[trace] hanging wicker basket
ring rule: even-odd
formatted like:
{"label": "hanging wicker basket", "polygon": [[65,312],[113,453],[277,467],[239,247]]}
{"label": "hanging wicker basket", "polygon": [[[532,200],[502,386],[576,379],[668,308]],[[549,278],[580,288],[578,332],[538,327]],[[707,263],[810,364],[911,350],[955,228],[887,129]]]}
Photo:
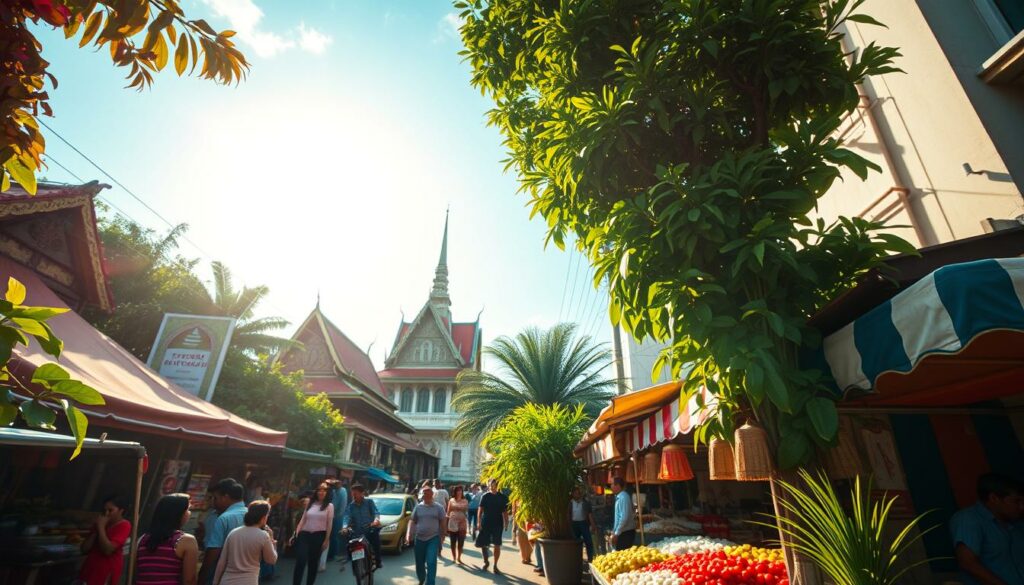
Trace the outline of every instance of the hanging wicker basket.
{"label": "hanging wicker basket", "polygon": [[740,481],[770,481],[773,468],[771,451],[768,444],[767,434],[761,427],[753,425],[748,422],[735,431],[735,449],[736,479]]}
{"label": "hanging wicker basket", "polygon": [[658,477],[660,469],[661,457],[660,453],[652,451],[644,455],[643,461],[641,482],[647,484],[658,484],[663,483]]}
{"label": "hanging wicker basket", "polygon": [[824,459],[826,469],[831,479],[852,479],[863,473],[863,463],[856,446],[852,426],[848,418],[841,417],[836,447],[825,452]]}
{"label": "hanging wicker basket", "polygon": [[694,478],[694,474],[686,455],[686,448],[681,445],[666,445],[662,451],[658,479],[669,481],[686,481]]}
{"label": "hanging wicker basket", "polygon": [[727,440],[721,439],[711,439],[708,450],[709,462],[709,475],[711,480],[736,480],[736,464],[732,445]]}
{"label": "hanging wicker basket", "polygon": [[626,463],[625,474],[625,480],[627,484],[635,484],[637,479],[636,474],[636,467],[635,463],[633,459],[632,459]]}

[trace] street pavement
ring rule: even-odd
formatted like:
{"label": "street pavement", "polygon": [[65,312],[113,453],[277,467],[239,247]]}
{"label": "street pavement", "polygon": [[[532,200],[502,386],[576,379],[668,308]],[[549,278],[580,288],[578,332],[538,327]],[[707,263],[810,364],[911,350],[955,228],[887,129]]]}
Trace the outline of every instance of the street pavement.
{"label": "street pavement", "polygon": [[[480,550],[467,544],[463,554],[463,566],[453,563],[447,542],[444,551],[444,558],[438,560],[436,585],[546,585],[546,579],[533,572],[534,566],[522,564],[517,549],[509,544],[510,540],[506,538],[502,550],[500,565],[501,575],[482,571],[482,558]],[[383,568],[374,574],[374,585],[418,585],[414,564],[414,554],[411,548],[399,555],[383,554]],[[327,571],[318,574],[315,585],[354,585],[354,578],[349,567],[339,573],[339,562],[328,563]],[[291,585],[294,558],[279,559],[275,578],[267,583],[274,585]]]}

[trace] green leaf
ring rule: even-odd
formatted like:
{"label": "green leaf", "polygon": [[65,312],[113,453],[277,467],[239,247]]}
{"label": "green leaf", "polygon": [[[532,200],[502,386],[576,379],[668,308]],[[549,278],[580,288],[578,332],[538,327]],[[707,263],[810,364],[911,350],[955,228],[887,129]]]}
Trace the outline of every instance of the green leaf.
{"label": "green leaf", "polygon": [[46,322],[39,322],[46,331],[49,336],[34,336],[36,340],[44,351],[53,357],[58,358],[62,352],[63,348],[63,341],[58,338],[54,333],[51,327]]}
{"label": "green leaf", "polygon": [[29,338],[26,336],[18,329],[3,325],[5,326],[0,326],[0,340],[13,346],[18,343],[27,346],[29,342]]}
{"label": "green leaf", "polygon": [[821,397],[817,397],[810,400],[806,406],[806,410],[816,433],[822,439],[826,441],[831,440],[837,434],[839,421],[837,410],[834,401]]}
{"label": "green leaf", "polygon": [[18,411],[18,407],[11,402],[10,393],[7,389],[0,391],[0,421],[0,426],[9,426],[13,423],[17,416]]}
{"label": "green leaf", "polygon": [[56,393],[63,395],[81,404],[88,405],[104,405],[105,401],[102,395],[95,389],[77,380],[65,380],[54,384],[51,390]]}
{"label": "green leaf", "polygon": [[49,331],[42,324],[42,323],[34,319],[28,318],[12,317],[10,321],[17,325],[24,332],[34,336],[49,338]]}
{"label": "green leaf", "polygon": [[882,23],[870,16],[865,14],[852,14],[847,16],[846,20],[860,23],[864,24],[868,24],[888,28]]}
{"label": "green leaf", "polygon": [[810,442],[804,433],[795,432],[783,437],[780,442],[778,450],[779,466],[784,469],[792,469],[802,464],[809,456],[811,452],[811,446]]}
{"label": "green leaf", "polygon": [[766,382],[765,389],[769,399],[777,408],[784,412],[791,412],[791,408],[789,392],[783,381],[778,374],[773,368],[765,368],[765,378]]}
{"label": "green leaf", "polygon": [[79,455],[85,438],[88,426],[88,419],[81,411],[74,406],[67,403],[67,401],[63,401],[64,411],[71,431],[76,440],[76,447],[70,458],[73,459]]}
{"label": "green leaf", "polygon": [[7,301],[15,305],[19,305],[23,303],[26,297],[27,291],[25,286],[19,281],[13,277],[9,277],[8,288],[5,297]]}
{"label": "green leaf", "polygon": [[70,310],[65,308],[45,307],[27,307],[21,306],[10,311],[8,315],[10,317],[26,318],[41,321],[48,319],[54,316],[68,312]]}
{"label": "green leaf", "polygon": [[55,429],[54,423],[56,419],[56,413],[50,408],[36,400],[29,400],[21,404],[19,408],[22,417],[29,426],[51,430]]}
{"label": "green leaf", "polygon": [[34,383],[45,383],[49,384],[58,382],[64,380],[70,380],[70,374],[62,367],[53,363],[47,363],[38,367],[33,374],[31,381]]}
{"label": "green leaf", "polygon": [[765,242],[761,241],[754,245],[753,251],[756,258],[761,266],[764,266]]}

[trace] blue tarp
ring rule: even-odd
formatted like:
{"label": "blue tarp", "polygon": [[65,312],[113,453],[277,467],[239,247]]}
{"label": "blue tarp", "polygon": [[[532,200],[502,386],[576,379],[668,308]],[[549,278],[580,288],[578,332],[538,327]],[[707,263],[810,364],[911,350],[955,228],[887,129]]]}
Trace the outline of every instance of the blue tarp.
{"label": "blue tarp", "polygon": [[373,467],[368,467],[366,470],[367,475],[371,478],[383,481],[388,483],[395,484],[399,483],[398,479],[381,469]]}

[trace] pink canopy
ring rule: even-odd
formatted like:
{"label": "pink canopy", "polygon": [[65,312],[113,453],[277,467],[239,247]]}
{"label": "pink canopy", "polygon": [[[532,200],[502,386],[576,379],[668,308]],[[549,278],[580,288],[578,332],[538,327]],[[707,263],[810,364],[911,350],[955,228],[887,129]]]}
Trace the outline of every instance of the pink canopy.
{"label": "pink canopy", "polygon": [[[83,407],[91,422],[134,429],[140,432],[178,436],[185,439],[235,443],[264,448],[284,448],[288,433],[265,428],[194,396],[163,378],[116,343],[93,327],[75,312],[70,311],[50,319],[48,323],[64,343],[64,350],[57,363],[66,369],[72,377],[97,389],[105,397],[106,405]],[[0,273],[6,286],[6,276],[13,276],[27,287],[26,305],[68,308],[66,304],[31,271],[7,258],[0,256]],[[11,371],[26,381],[37,366],[53,361],[53,357],[45,354],[33,340],[29,348],[19,346],[10,364]]]}

